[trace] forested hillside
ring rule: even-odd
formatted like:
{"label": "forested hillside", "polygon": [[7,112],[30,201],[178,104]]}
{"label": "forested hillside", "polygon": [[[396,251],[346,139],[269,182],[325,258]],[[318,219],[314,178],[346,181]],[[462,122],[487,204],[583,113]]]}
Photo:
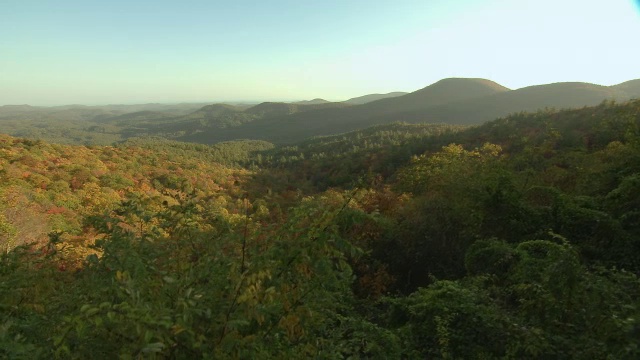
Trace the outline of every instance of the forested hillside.
{"label": "forested hillside", "polygon": [[170,141],[160,138],[134,138],[116,146],[76,146],[0,136],[0,357],[14,359],[89,358],[291,358],[492,359],[496,358],[636,359],[640,353],[640,100],[619,104],[608,102],[582,109],[520,113],[473,127],[392,123],[336,136],[313,138],[284,148],[262,141],[237,141],[211,146]]}

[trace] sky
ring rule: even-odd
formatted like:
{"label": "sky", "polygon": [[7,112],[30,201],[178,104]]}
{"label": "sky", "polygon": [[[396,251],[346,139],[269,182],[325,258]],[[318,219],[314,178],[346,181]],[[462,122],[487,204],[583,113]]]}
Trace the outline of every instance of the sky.
{"label": "sky", "polygon": [[640,0],[314,0],[225,1],[213,0],[0,0],[0,104],[60,105],[65,104],[112,104],[244,101],[286,101],[319,98],[336,101],[366,94],[416,90],[447,77],[470,77],[487,78],[513,89],[533,85],[566,81],[579,81],[609,85],[640,78]]}

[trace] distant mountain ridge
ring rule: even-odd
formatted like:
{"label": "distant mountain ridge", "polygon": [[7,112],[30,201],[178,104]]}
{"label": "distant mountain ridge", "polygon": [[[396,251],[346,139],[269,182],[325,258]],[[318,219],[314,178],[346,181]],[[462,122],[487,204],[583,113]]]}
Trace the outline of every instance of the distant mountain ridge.
{"label": "distant mountain ridge", "polygon": [[347,100],[343,102],[354,105],[359,105],[387,98],[390,98],[402,96],[408,94],[408,92],[391,92],[384,94],[370,94],[352,98]]}
{"label": "distant mountain ridge", "polygon": [[613,86],[606,86],[577,82],[565,82],[531,86],[512,90],[493,81],[479,78],[447,78],[410,93],[369,94],[342,102],[331,102],[318,98],[295,103],[265,102],[256,105],[238,104],[155,104],[94,106],[70,105],[51,107],[37,107],[26,105],[0,105],[0,131],[17,136],[29,136],[48,139],[47,131],[56,131],[56,140],[63,138],[72,132],[76,133],[70,141],[78,143],[90,143],[95,137],[94,131],[100,131],[104,142],[114,139],[126,139],[130,137],[153,136],[192,142],[209,143],[241,139],[265,140],[276,143],[293,143],[310,137],[332,135],[399,121],[410,123],[442,123],[460,125],[474,125],[519,112],[530,112],[547,108],[575,108],[596,105],[606,99],[622,101],[640,97],[640,79],[627,81]]}
{"label": "distant mountain ridge", "polygon": [[421,109],[433,106],[484,96],[510,91],[510,89],[492,81],[484,79],[472,78],[447,78],[439,81],[426,87],[399,97],[383,99],[362,105],[362,109],[367,109],[363,112],[391,113]]}
{"label": "distant mountain ridge", "polygon": [[206,132],[184,137],[185,141],[205,142],[209,141],[214,142],[231,139],[257,136],[261,139],[278,142],[287,142],[318,135],[327,135],[354,130],[372,125],[392,122],[396,120],[387,121],[380,117],[394,118],[396,114],[411,111],[420,111],[430,107],[457,101],[509,91],[509,89],[490,80],[480,79],[451,78],[441,80],[422,89],[398,97],[386,98],[359,105],[355,105],[343,108],[323,109],[311,112],[291,113],[285,116],[261,118],[237,128],[229,128],[222,132]]}
{"label": "distant mountain ridge", "polygon": [[640,98],[640,79],[635,79],[637,80],[632,80],[628,81],[612,86],[611,87],[620,91],[626,92],[628,95],[634,98]]}
{"label": "distant mountain ridge", "polygon": [[311,104],[307,103],[305,104],[274,102],[264,102],[247,109],[245,111],[252,114],[267,118],[270,118],[276,116],[291,115],[296,113],[326,109],[343,108],[349,106],[348,104],[329,102]]}
{"label": "distant mountain ridge", "polygon": [[90,112],[99,113],[99,112],[111,114],[116,114],[120,115],[130,113],[146,111],[162,112],[167,114],[176,115],[184,115],[197,110],[208,104],[206,103],[195,103],[163,104],[151,103],[149,104],[143,104],[121,105],[117,104],[109,105],[98,105],[94,106],[74,104],[72,105],[50,106],[13,105],[8,105],[0,106],[0,118],[8,116],[20,115],[26,113],[61,113],[68,111],[79,113],[83,111],[86,113]]}
{"label": "distant mountain ridge", "polygon": [[204,132],[183,137],[181,140],[210,143],[241,138],[259,139],[280,143],[290,143],[314,136],[335,134],[359,129],[374,125],[400,121],[416,123],[478,124],[516,112],[537,110],[547,108],[572,108],[595,105],[606,99],[624,101],[633,98],[640,82],[635,80],[612,86],[605,86],[587,83],[571,82],[538,85],[512,90],[490,80],[477,78],[451,78],[441,80],[422,89],[400,96],[382,99],[359,105],[355,105],[343,108],[321,109],[315,111],[291,113],[280,116],[263,117],[236,128],[229,128],[219,132]]}
{"label": "distant mountain ridge", "polygon": [[293,102],[292,104],[303,105],[313,105],[329,103],[331,102],[320,98],[314,98],[316,99]]}

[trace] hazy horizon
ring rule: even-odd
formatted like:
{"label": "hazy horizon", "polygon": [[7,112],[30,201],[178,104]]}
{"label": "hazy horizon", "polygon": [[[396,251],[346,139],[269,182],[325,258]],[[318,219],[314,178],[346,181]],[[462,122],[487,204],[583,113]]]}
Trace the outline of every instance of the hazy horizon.
{"label": "hazy horizon", "polygon": [[[335,102],[342,102],[365,95],[384,94],[391,93],[397,91],[387,91],[382,93],[374,93],[358,95],[348,99],[332,99],[325,97],[319,97],[300,99],[278,99],[262,100],[258,99],[254,100],[214,100],[174,101],[169,101],[159,102],[155,101],[139,102],[125,102],[103,103],[99,102],[89,103],[72,103],[50,104],[32,104],[24,103],[0,104],[0,106],[21,106],[26,105],[36,107],[54,107],[77,106],[117,106],[140,105],[150,105],[154,104],[161,105],[199,104],[213,104],[222,103],[230,105],[254,105],[266,102],[281,102],[290,103],[320,99]],[[407,93],[413,92],[434,84],[439,81],[445,79],[441,79],[431,84],[428,84],[418,89],[406,90]],[[519,88],[510,88],[510,90],[516,90],[532,86],[546,85],[548,84],[530,84]],[[621,84],[619,83],[609,85],[595,84],[593,85],[611,86]],[[622,83],[632,80],[640,80],[640,79],[631,79],[623,81]],[[574,81],[562,82],[565,83],[570,83]]]}
{"label": "hazy horizon", "polygon": [[301,2],[278,0],[270,3],[205,1],[176,2],[152,1],[93,3],[77,0],[48,1],[8,0],[0,8],[0,105],[30,104],[34,106],[228,102],[297,101],[321,98],[331,101],[341,101],[367,94],[417,90],[444,78],[457,77],[487,78],[512,89],[549,83],[575,81],[609,86],[640,77],[636,64],[640,51],[633,43],[640,30],[640,11],[635,0],[613,0],[603,5],[601,1],[544,0],[534,4],[501,0],[447,2],[442,0],[395,0]]}

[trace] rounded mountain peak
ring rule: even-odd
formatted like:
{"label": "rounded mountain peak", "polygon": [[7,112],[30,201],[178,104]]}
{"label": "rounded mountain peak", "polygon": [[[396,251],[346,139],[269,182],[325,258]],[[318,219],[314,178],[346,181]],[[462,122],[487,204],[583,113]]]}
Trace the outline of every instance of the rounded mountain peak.
{"label": "rounded mountain peak", "polygon": [[447,78],[440,80],[433,84],[427,87],[459,87],[463,88],[466,87],[485,88],[488,90],[492,90],[496,92],[509,91],[510,89],[491,80],[480,78],[460,78],[454,77],[452,78]]}
{"label": "rounded mountain peak", "polygon": [[409,105],[417,102],[422,107],[438,105],[460,101],[480,97],[492,95],[503,92],[510,91],[510,89],[490,80],[478,78],[446,78],[400,98]]}

